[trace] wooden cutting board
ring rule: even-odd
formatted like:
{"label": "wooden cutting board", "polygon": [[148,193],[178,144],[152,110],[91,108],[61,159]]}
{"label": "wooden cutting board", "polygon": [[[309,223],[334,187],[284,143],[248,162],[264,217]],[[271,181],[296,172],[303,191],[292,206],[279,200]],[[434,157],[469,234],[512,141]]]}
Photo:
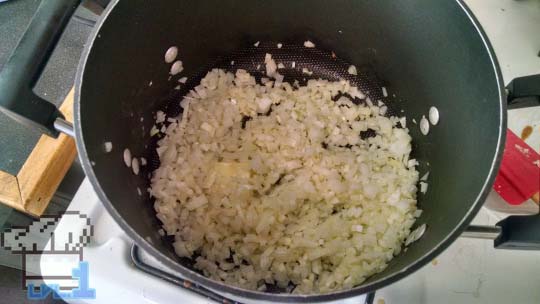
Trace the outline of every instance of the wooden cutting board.
{"label": "wooden cutting board", "polygon": [[[57,139],[42,135],[20,169],[16,174],[11,174],[0,170],[0,202],[8,206],[33,216],[41,216],[46,208],[68,170],[72,164],[75,158],[77,153],[74,139],[64,134],[60,134]],[[74,90],[72,89],[68,94],[62,104],[60,110],[68,121],[73,122],[73,112]]]}

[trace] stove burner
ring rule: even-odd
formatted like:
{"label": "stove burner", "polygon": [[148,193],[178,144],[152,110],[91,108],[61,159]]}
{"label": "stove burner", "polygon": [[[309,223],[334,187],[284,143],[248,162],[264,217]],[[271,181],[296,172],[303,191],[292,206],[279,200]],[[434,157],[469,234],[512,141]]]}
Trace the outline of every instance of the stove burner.
{"label": "stove burner", "polygon": [[133,243],[131,250],[131,258],[135,267],[146,273],[151,275],[162,279],[178,286],[189,291],[191,291],[220,303],[227,304],[242,304],[242,303],[226,298],[216,293],[197,284],[192,282],[172,275],[159,269],[152,266],[143,262],[139,255],[139,246]]}
{"label": "stove burner", "polygon": [[[146,273],[164,280],[187,290],[198,294],[223,304],[242,304],[242,303],[226,298],[210,290],[190,281],[177,277],[155,267],[143,262],[139,254],[140,248],[134,243],[131,248],[131,259],[136,268]],[[375,296],[375,292],[370,292],[366,297],[365,304],[373,304]]]}

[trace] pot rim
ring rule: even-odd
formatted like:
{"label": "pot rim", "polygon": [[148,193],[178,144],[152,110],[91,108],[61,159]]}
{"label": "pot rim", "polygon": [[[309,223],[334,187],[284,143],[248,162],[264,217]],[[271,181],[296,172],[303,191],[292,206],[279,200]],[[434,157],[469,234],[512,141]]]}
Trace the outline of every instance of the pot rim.
{"label": "pot rim", "polygon": [[487,177],[480,191],[471,207],[458,225],[440,242],[427,253],[411,264],[390,276],[346,290],[337,291],[323,294],[299,295],[281,293],[277,294],[248,290],[215,281],[183,266],[159,251],[150,243],[133,230],[129,224],[124,220],[112,204],[101,187],[92,167],[84,142],[84,136],[82,132],[80,106],[82,82],[87,60],[101,28],[114,8],[121,0],[113,0],[108,6],[96,24],[88,40],[80,60],[75,82],[74,123],[77,149],[82,166],[95,191],[105,208],[127,235],[140,247],[166,266],[180,273],[187,279],[198,283],[224,296],[234,298],[238,297],[258,300],[288,302],[301,302],[305,303],[331,301],[358,296],[372,292],[394,283],[424,266],[443,251],[458,238],[480,209],[492,187],[501,162],[505,140],[507,108],[506,95],[499,64],[491,44],[478,21],[463,0],[455,0],[474,26],[483,43],[491,61],[497,84],[499,97],[500,118],[496,151]]}

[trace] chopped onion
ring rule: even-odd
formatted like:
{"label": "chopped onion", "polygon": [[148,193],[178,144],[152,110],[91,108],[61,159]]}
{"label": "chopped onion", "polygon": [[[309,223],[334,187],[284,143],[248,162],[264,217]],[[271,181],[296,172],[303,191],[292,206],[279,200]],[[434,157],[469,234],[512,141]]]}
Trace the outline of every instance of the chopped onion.
{"label": "chopped onion", "polygon": [[131,167],[131,154],[130,150],[126,148],[123,153],[123,157],[125,164],[127,167]]}
{"label": "chopped onion", "polygon": [[422,225],[418,227],[410,233],[405,242],[405,246],[407,246],[416,241],[422,237],[426,230],[426,226],[427,225],[423,224]]}
{"label": "chopped onion", "polygon": [[172,46],[166,51],[165,56],[165,62],[168,63],[172,63],[176,58],[178,54],[178,49],[176,46]]}
{"label": "chopped onion", "polygon": [[165,121],[166,115],[164,112],[159,110],[159,111],[156,112],[156,123],[161,123]]}
{"label": "chopped onion", "polygon": [[183,71],[183,66],[182,61],[178,60],[176,61],[175,61],[171,67],[170,72],[171,75],[175,75]]}
{"label": "chopped onion", "polygon": [[159,134],[159,131],[155,125],[153,125],[149,133],[151,137],[152,136],[153,136],[157,134],[158,132]]}
{"label": "chopped onion", "polygon": [[281,86],[282,82],[283,84],[284,76],[278,73],[276,73],[275,76],[275,81],[274,86],[277,87]]}
{"label": "chopped onion", "polygon": [[424,194],[427,192],[428,188],[428,184],[425,182],[421,181],[420,184],[420,192]]}
{"label": "chopped onion", "polygon": [[384,97],[388,97],[388,93],[386,87],[382,87],[382,92]]}
{"label": "chopped onion", "polygon": [[316,45],[312,42],[308,40],[304,42],[304,46],[308,48],[314,48],[315,46]]}
{"label": "chopped onion", "polygon": [[258,112],[263,114],[268,112],[272,103],[272,100],[269,98],[265,97],[257,100],[258,108]]}
{"label": "chopped onion", "polygon": [[273,77],[276,72],[277,68],[277,66],[271,54],[267,53],[265,56],[266,73],[268,77]]}
{"label": "chopped onion", "polygon": [[406,126],[406,117],[404,116],[405,117],[401,117],[399,120],[400,123],[403,128],[407,127]]}
{"label": "chopped onion", "polygon": [[350,65],[348,69],[348,73],[352,75],[357,75],[357,70],[355,66],[354,65]]}
{"label": "chopped onion", "polygon": [[111,142],[105,142],[104,145],[104,149],[106,153],[110,153],[112,150],[113,146]]}
{"label": "chopped onion", "polygon": [[[270,66],[270,73],[259,81],[242,69],[233,73],[216,69],[209,72],[194,91],[190,92],[180,103],[184,110],[180,121],[171,123],[158,143],[156,151],[161,165],[152,173],[150,196],[155,198],[154,208],[163,228],[161,233],[174,237],[173,249],[181,257],[193,258],[196,268],[209,278],[257,291],[265,281],[281,286],[296,283],[295,290],[303,294],[332,292],[361,284],[364,279],[382,270],[402,248],[419,213],[416,204],[418,173],[415,168],[417,161],[410,158],[412,139],[407,128],[398,127],[399,117],[382,117],[386,107],[382,102],[355,104],[354,99],[367,96],[347,81],[330,81],[312,78],[304,84],[283,82],[283,76]],[[377,136],[361,140],[359,133],[370,128],[376,131]],[[265,65],[274,60],[269,53],[265,58]],[[344,95],[334,101],[338,92]]]}
{"label": "chopped onion", "polygon": [[309,75],[312,75],[313,73],[313,72],[306,68],[303,68],[302,71],[302,73]]}
{"label": "chopped onion", "polygon": [[139,171],[139,164],[138,159],[134,157],[132,160],[131,166],[134,174],[137,175],[138,175]]}
{"label": "chopped onion", "polygon": [[439,112],[437,108],[433,106],[431,107],[430,107],[428,116],[429,118],[430,123],[433,125],[437,125],[439,120]]}
{"label": "chopped onion", "polygon": [[425,116],[426,115],[423,115],[420,122],[420,128],[421,132],[423,135],[427,135],[429,132],[429,123]]}

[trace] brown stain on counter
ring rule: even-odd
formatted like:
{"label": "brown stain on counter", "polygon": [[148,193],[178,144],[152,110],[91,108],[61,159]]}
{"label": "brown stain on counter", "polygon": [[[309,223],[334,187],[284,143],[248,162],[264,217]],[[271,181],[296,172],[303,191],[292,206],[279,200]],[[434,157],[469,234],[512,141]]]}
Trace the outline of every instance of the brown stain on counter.
{"label": "brown stain on counter", "polygon": [[521,134],[521,138],[522,140],[526,140],[532,133],[533,129],[531,126],[527,126],[522,130]]}

